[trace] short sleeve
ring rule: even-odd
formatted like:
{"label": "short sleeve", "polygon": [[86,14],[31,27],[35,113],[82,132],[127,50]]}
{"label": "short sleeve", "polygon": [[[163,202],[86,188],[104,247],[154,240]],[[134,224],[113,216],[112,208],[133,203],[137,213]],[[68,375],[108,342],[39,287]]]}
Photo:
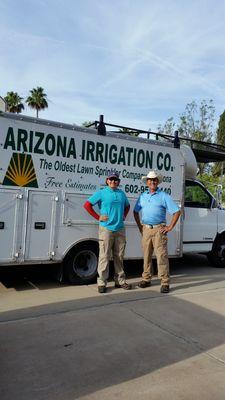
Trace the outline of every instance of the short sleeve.
{"label": "short sleeve", "polygon": [[88,197],[88,201],[93,205],[98,204],[101,199],[101,192],[100,190],[96,192],[89,198]]}
{"label": "short sleeve", "polygon": [[166,204],[166,208],[169,213],[170,214],[172,215],[173,214],[179,211],[180,211],[180,209],[176,203],[172,198],[171,196],[164,192],[165,193],[165,197],[164,199]]}
{"label": "short sleeve", "polygon": [[141,201],[141,197],[140,195],[135,205],[134,210],[135,212],[139,212],[141,210],[142,206],[141,207],[141,203],[140,199]]}

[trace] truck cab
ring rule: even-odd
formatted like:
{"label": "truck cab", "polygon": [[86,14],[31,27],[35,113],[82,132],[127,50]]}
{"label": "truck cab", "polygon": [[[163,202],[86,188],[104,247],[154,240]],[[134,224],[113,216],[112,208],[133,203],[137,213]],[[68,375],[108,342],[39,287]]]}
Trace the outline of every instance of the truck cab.
{"label": "truck cab", "polygon": [[218,231],[218,209],[216,200],[211,194],[199,181],[187,179],[185,182],[184,207],[184,215],[183,213],[184,221],[183,244],[183,249],[184,253],[189,251],[204,252],[210,251],[213,243]]}
{"label": "truck cab", "polygon": [[185,188],[184,192],[183,233],[183,253],[195,252],[198,253],[206,254],[211,264],[217,267],[225,267],[225,210],[221,208],[218,202],[212,194],[207,190],[203,184],[196,179],[197,171],[197,163],[191,148],[185,145],[181,145],[181,151],[185,160]]}

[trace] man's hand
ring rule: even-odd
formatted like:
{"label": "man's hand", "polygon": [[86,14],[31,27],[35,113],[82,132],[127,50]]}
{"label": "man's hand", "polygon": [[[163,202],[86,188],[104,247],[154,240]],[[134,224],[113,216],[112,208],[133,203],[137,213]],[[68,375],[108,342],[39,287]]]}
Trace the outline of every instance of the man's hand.
{"label": "man's hand", "polygon": [[160,232],[166,234],[166,233],[171,231],[173,229],[177,222],[180,216],[181,212],[182,211],[177,211],[177,212],[173,214],[172,219],[169,225],[167,227],[167,225],[162,227],[161,229],[160,227]]}
{"label": "man's hand", "polygon": [[138,228],[142,236],[143,232],[143,225],[139,224],[141,225],[138,225]]}
{"label": "man's hand", "polygon": [[169,226],[164,226],[160,228],[160,232],[164,234],[165,234],[173,229]]}
{"label": "man's hand", "polygon": [[108,216],[106,215],[100,215],[99,217],[99,221],[107,221],[108,220]]}

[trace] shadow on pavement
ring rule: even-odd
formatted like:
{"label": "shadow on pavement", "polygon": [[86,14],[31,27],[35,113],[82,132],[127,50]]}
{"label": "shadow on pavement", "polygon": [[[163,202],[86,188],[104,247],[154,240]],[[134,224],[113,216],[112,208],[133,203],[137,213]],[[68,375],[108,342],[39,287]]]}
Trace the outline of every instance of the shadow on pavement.
{"label": "shadow on pavement", "polygon": [[10,400],[14,398],[22,400],[64,399],[73,400],[109,387],[138,378],[167,366],[189,359],[203,353],[218,363],[217,368],[224,372],[225,355],[217,354],[215,348],[224,344],[225,320],[224,316],[199,305],[171,295],[165,296],[150,290],[147,292],[139,291],[124,293],[114,291],[112,294],[51,304],[43,306],[2,313],[0,321],[1,364],[0,387],[1,400]]}

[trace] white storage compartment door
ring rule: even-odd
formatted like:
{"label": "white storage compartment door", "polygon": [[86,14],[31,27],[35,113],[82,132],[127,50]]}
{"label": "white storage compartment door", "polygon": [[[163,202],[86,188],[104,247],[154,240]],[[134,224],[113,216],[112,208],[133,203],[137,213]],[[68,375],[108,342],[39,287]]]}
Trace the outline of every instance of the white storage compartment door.
{"label": "white storage compartment door", "polygon": [[71,193],[66,192],[65,195],[64,207],[63,212],[63,224],[68,225],[72,225],[87,226],[92,224],[96,224],[96,222],[94,218],[90,216],[84,208],[83,206],[89,196]]}
{"label": "white storage compartment door", "polygon": [[55,230],[56,208],[56,200],[57,198],[56,193],[43,192],[35,191],[29,191],[28,198],[28,206],[27,229],[26,235],[25,254],[25,260],[48,260],[54,258],[54,246]]}
{"label": "white storage compartment door", "polygon": [[[21,204],[22,197],[21,193],[14,190],[1,190],[0,193],[0,256],[0,262],[4,262],[16,260],[19,256],[19,252],[20,246],[18,242],[18,236],[19,223],[18,219],[21,214]],[[19,225],[22,226],[22,224]]]}

